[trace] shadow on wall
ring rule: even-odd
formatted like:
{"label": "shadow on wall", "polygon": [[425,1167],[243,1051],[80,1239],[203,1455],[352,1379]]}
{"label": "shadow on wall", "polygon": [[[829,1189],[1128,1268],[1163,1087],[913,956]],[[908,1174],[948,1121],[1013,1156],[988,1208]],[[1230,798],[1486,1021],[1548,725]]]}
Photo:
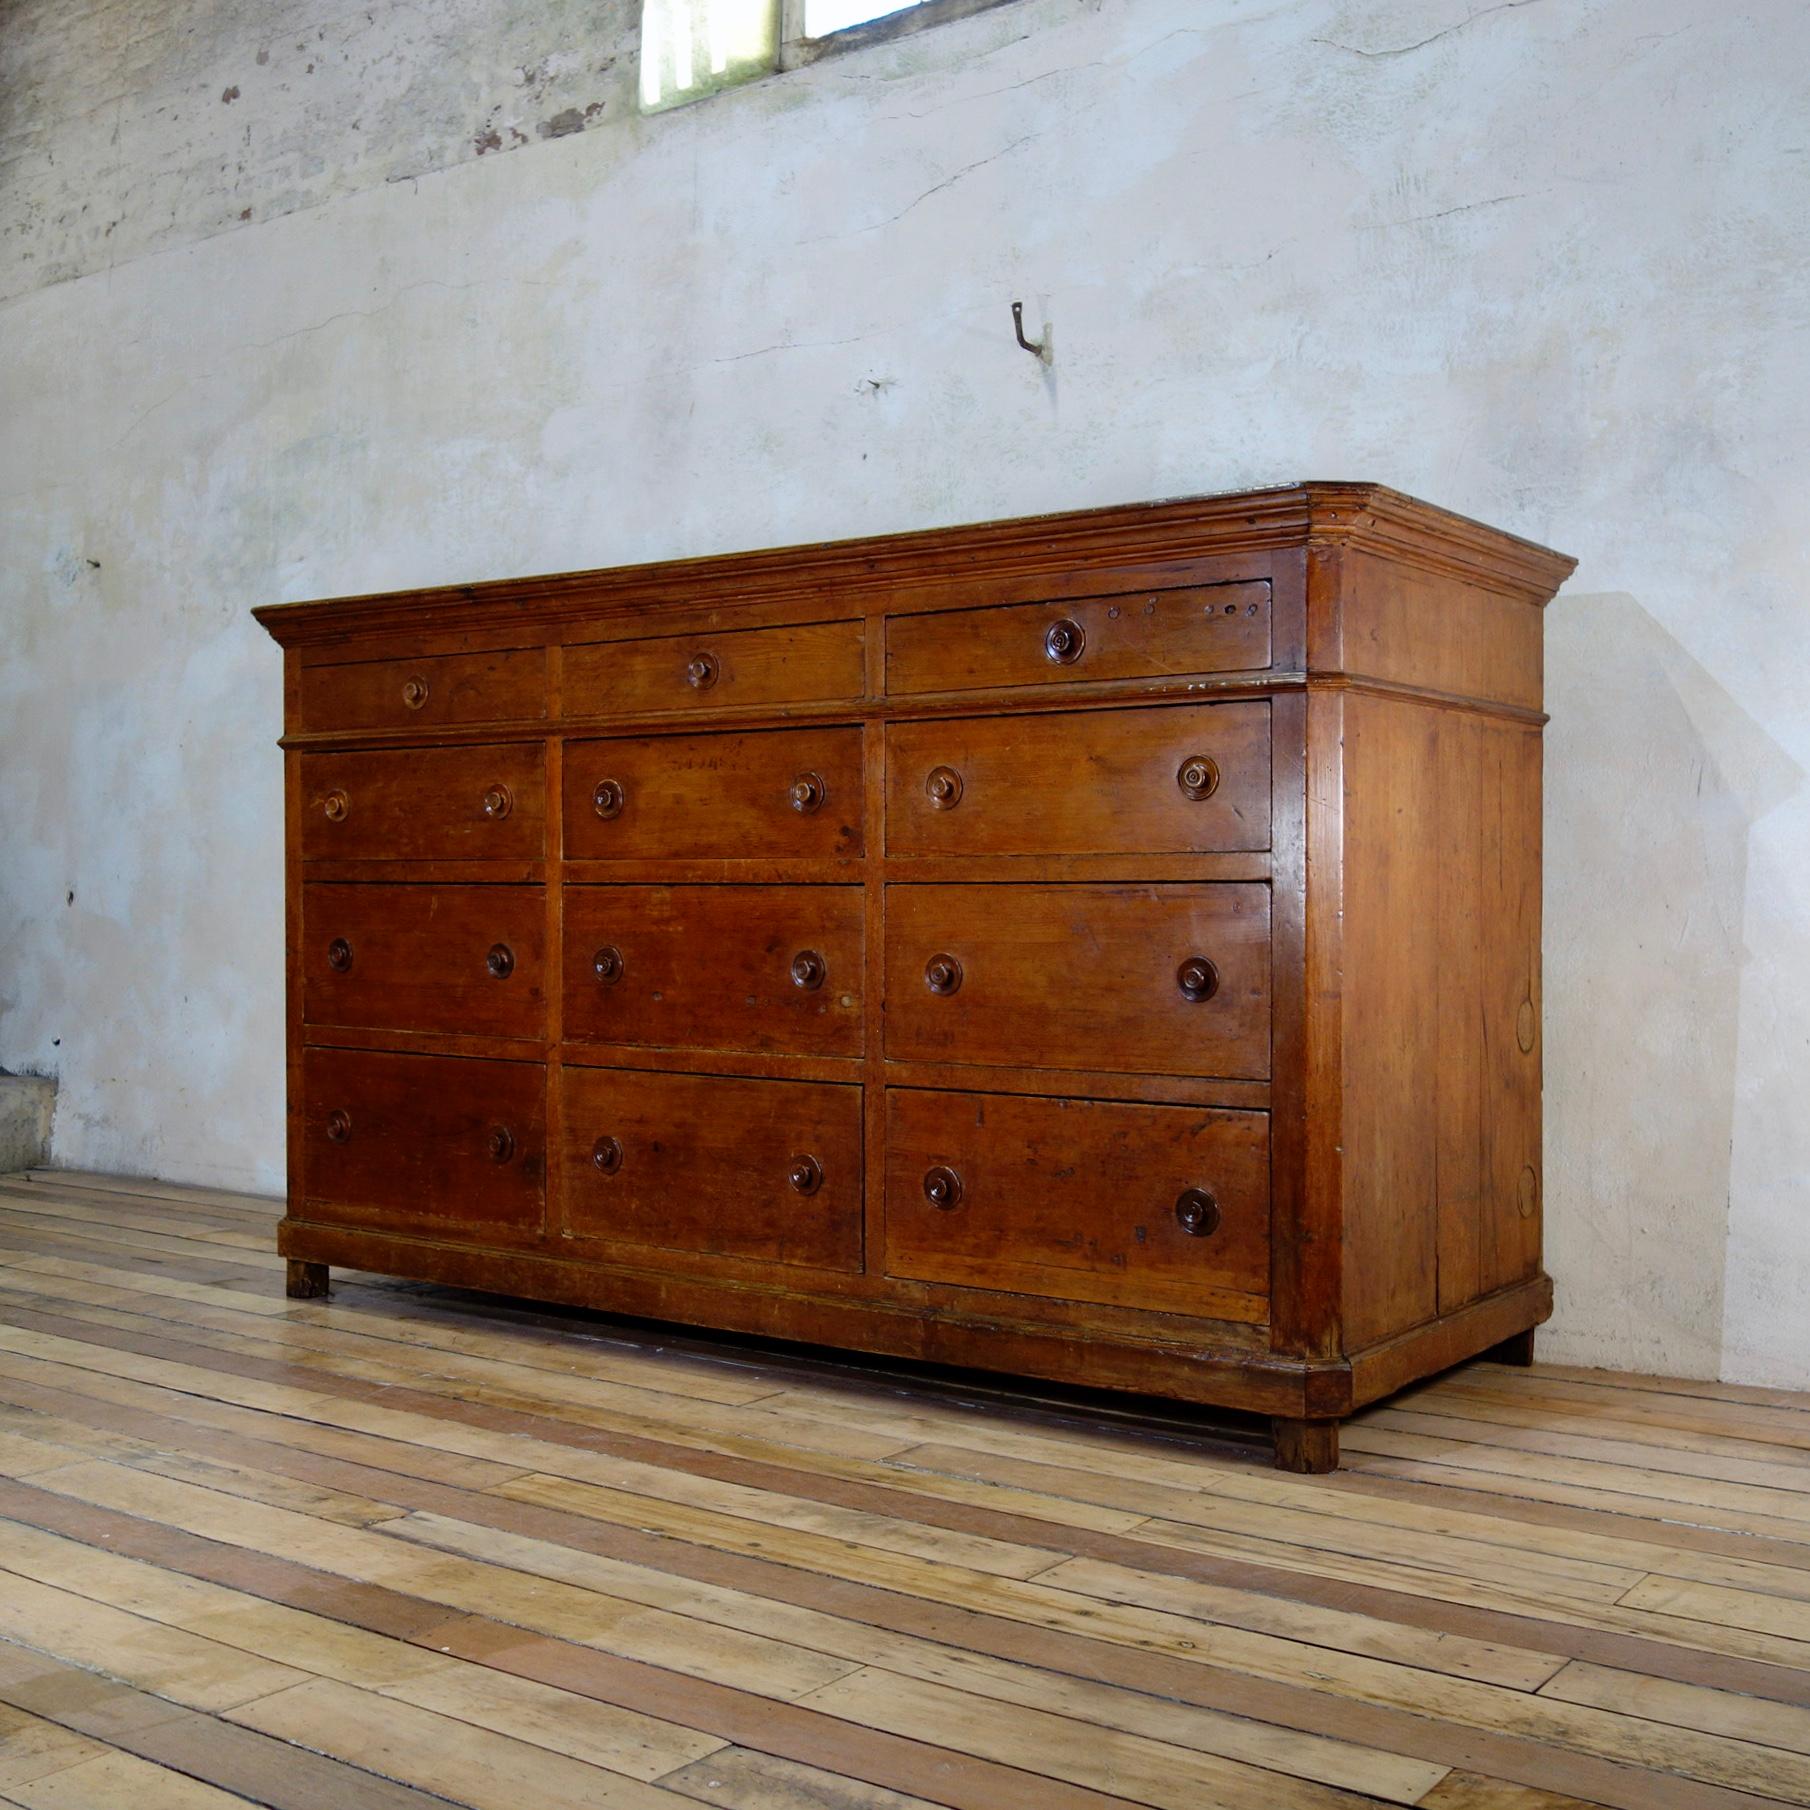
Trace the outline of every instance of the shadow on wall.
{"label": "shadow on wall", "polygon": [[1716,1377],[1721,1359],[1749,829],[1800,787],[1804,772],[1632,595],[1568,595],[1548,613],[1544,929],[1546,1252],[1556,1291],[1555,1317],[1541,1353],[1555,1360]]}

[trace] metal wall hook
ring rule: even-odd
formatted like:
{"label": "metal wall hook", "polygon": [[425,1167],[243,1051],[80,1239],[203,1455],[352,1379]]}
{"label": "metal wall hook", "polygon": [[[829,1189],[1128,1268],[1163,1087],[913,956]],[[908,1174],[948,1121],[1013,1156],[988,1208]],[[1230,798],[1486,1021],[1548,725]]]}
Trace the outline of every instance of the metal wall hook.
{"label": "metal wall hook", "polygon": [[1026,339],[1023,322],[1023,304],[1015,300],[1011,305],[1017,344],[1047,365],[1054,361],[1047,322],[1045,328],[1045,339],[1039,344]]}

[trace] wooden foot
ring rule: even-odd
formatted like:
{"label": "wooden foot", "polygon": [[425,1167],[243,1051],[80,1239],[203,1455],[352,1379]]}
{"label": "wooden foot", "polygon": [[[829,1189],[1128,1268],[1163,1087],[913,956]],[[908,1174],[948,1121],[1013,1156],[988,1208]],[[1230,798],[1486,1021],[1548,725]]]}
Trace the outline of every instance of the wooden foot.
{"label": "wooden foot", "polygon": [[1318,1420],[1275,1417],[1271,1422],[1275,1446],[1275,1469],[1293,1473],[1320,1474],[1335,1471],[1339,1465],[1339,1422],[1335,1420]]}
{"label": "wooden foot", "polygon": [[329,1268],[328,1264],[290,1259],[286,1260],[286,1296],[295,1299],[312,1299],[326,1296],[329,1291]]}
{"label": "wooden foot", "polygon": [[1529,1328],[1482,1353],[1484,1360],[1506,1365],[1529,1368],[1534,1362],[1534,1349],[1535,1329]]}

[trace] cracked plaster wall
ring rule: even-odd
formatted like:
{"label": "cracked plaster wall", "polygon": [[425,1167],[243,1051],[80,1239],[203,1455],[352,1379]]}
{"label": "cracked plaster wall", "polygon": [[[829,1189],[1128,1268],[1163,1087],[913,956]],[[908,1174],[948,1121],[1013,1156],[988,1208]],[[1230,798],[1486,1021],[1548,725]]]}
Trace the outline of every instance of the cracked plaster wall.
{"label": "cracked plaster wall", "polygon": [[[1314,475],[1376,478],[1564,547],[1583,563],[1549,617],[1546,1206],[1560,1308],[1545,1351],[1577,1361],[1810,1384],[1810,635],[1805,602],[1810,16],[1791,0],[1707,8],[1697,0],[1030,0],[655,118],[634,114],[627,6],[157,6],[12,0],[0,38],[0,721],[0,1065],[61,1074],[60,1161],[272,1190],[282,1183],[278,656],[245,613],[253,603],[903,528]],[[1055,323],[1057,362],[1048,372],[1012,345],[1008,302]]]}
{"label": "cracked plaster wall", "polygon": [[629,0],[431,0],[431,4],[355,4],[330,0],[0,0],[0,299],[316,205],[369,186],[394,183],[634,114],[635,5]]}

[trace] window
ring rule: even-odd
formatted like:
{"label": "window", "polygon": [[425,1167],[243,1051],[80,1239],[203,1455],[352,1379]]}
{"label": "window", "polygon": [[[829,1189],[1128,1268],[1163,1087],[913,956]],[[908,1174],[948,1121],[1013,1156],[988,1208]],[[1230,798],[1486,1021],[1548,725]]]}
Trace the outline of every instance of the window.
{"label": "window", "polygon": [[673,107],[777,69],[800,66],[827,52],[899,36],[945,20],[969,16],[1005,0],[643,0],[641,55],[641,101],[644,112]]}
{"label": "window", "polygon": [[892,12],[909,10],[923,0],[906,0],[906,6],[898,7],[875,0],[804,0],[804,35],[811,38],[821,38],[833,32],[864,24]]}

